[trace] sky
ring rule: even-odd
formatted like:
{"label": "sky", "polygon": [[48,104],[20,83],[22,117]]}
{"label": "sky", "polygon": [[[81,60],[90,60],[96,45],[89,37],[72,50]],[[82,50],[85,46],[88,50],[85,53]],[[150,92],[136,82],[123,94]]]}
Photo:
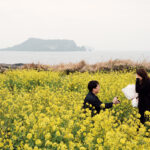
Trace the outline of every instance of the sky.
{"label": "sky", "polygon": [[0,48],[10,47],[23,42],[31,37],[45,39],[63,39],[74,40],[78,46],[87,46],[99,51],[103,50],[112,51],[126,51],[130,50],[135,51],[150,51],[150,0],[0,0]]}

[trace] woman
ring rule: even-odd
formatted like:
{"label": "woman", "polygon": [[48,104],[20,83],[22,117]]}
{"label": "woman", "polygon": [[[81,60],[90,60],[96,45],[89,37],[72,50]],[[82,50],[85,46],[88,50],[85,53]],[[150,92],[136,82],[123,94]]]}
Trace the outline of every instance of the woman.
{"label": "woman", "polygon": [[137,69],[136,74],[136,91],[139,95],[139,99],[138,106],[139,112],[141,116],[140,119],[141,123],[143,123],[143,125],[145,121],[146,121],[144,116],[144,112],[147,110],[150,111],[150,78],[149,78],[147,73],[144,69],[140,68],[142,69]]}

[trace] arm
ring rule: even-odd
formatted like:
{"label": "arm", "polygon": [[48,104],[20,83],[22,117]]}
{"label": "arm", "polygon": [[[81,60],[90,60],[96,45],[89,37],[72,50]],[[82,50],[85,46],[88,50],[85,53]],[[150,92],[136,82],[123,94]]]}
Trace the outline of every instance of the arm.
{"label": "arm", "polygon": [[136,88],[135,89],[137,93],[139,93],[144,92],[147,88],[147,83],[146,83],[143,85],[140,84],[140,79],[138,78],[136,78]]}
{"label": "arm", "polygon": [[110,103],[105,103],[105,108],[109,108],[113,107],[113,104],[119,104],[120,102],[118,99],[118,97],[114,97],[113,101]]}
{"label": "arm", "polygon": [[110,103],[105,103],[105,108],[109,108],[113,107],[113,103],[112,102]]}
{"label": "arm", "polygon": [[139,93],[141,90],[140,83],[140,79],[138,78],[136,78],[136,88],[135,88],[137,93]]}

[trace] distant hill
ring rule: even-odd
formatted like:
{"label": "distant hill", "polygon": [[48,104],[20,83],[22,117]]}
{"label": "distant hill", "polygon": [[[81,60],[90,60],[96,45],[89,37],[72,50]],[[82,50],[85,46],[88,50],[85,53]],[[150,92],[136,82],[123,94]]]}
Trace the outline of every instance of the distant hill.
{"label": "distant hill", "polygon": [[62,40],[58,39],[54,40],[46,40],[34,38],[31,38],[22,43],[18,45],[16,45],[12,47],[1,49],[0,50],[15,51],[86,51],[86,48],[84,46],[80,47],[76,45],[76,43],[72,40]]}

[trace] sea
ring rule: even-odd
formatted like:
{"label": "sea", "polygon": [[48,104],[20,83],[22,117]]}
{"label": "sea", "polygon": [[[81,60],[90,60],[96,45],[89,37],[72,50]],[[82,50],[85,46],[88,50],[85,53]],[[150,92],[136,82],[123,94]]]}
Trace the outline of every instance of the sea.
{"label": "sea", "polygon": [[74,52],[47,52],[35,51],[37,52],[29,51],[0,51],[0,65],[1,63],[8,64],[16,64],[20,63],[27,64],[32,63],[48,65],[66,64],[71,63],[77,63],[83,60],[84,61],[89,64],[94,64],[100,62],[105,62],[111,60],[129,60],[129,59],[135,62],[144,62],[142,61],[150,62],[150,51],[94,51]]}

